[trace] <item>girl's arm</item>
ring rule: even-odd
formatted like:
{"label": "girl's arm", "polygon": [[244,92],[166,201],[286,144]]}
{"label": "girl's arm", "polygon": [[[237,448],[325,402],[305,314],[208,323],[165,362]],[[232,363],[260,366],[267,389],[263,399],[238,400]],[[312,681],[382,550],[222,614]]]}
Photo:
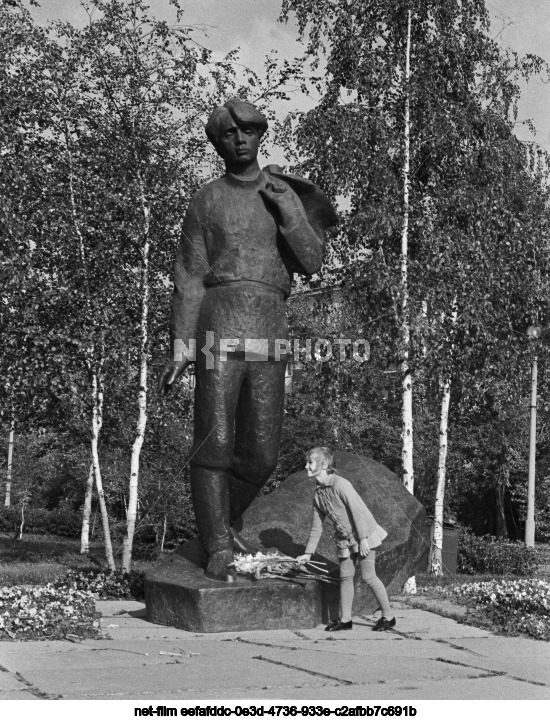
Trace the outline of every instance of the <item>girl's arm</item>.
{"label": "girl's arm", "polygon": [[297,557],[297,560],[304,562],[309,560],[315,551],[322,534],[323,526],[325,515],[314,504],[313,509],[312,524],[310,534],[304,554]]}

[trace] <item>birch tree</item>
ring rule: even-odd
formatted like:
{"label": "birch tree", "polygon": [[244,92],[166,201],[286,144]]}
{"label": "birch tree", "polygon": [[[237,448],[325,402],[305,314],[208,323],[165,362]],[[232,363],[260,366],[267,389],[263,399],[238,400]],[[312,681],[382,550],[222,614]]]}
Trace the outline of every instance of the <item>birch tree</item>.
{"label": "birch tree", "polygon": [[[442,575],[444,571],[442,558],[444,517],[444,505],[448,447],[448,425],[451,394],[451,380],[450,373],[446,372],[441,378],[441,401],[439,431],[439,448],[438,457],[437,480],[434,508],[431,543],[428,570],[435,575]],[[451,322],[456,325],[457,311],[455,302],[453,306]]]}
{"label": "birch tree", "polygon": [[[470,385],[479,400],[495,382],[521,374],[526,347],[521,339],[532,318],[547,317],[547,294],[540,280],[540,269],[549,267],[548,245],[544,240],[547,224],[543,184],[530,178],[522,160],[523,147],[513,134],[520,79],[545,69],[543,63],[534,57],[516,58],[493,47],[495,63],[486,65],[472,89],[472,100],[465,108],[464,119],[470,119],[460,128],[460,142],[452,158],[441,159],[437,172],[439,193],[432,193],[429,233],[423,235],[428,294],[432,315],[441,314],[445,321],[427,326],[431,354],[428,360],[429,374],[442,379],[439,463],[434,512],[434,535],[430,571],[442,573],[440,552],[444,514],[447,444],[447,420],[451,398],[451,377],[458,386],[454,397],[463,414],[470,401],[460,395],[474,397],[463,389]],[[499,473],[499,478],[508,478],[509,466]],[[509,396],[514,396],[514,384],[509,382]],[[503,506],[503,495],[500,491],[497,505]]]}
{"label": "birch tree", "polygon": [[[121,268],[125,259],[116,248],[109,210],[113,205],[112,177],[103,171],[112,160],[113,145],[106,149],[94,127],[100,108],[98,96],[86,97],[82,59],[71,45],[69,29],[59,43],[59,31],[34,27],[28,13],[19,7],[6,13],[7,26],[3,60],[5,103],[18,122],[7,124],[12,138],[10,149],[4,147],[2,162],[8,170],[5,197],[20,205],[6,208],[5,216],[18,220],[20,227],[11,222],[11,245],[17,250],[8,257],[14,268],[14,259],[21,263],[21,272],[10,278],[14,290],[6,305],[12,313],[19,307],[29,312],[30,323],[18,318],[14,326],[11,374],[22,403],[28,404],[29,391],[33,394],[34,423],[38,421],[39,380],[47,379],[48,393],[58,412],[60,395],[69,400],[76,423],[81,419],[88,424],[91,456],[103,524],[107,562],[111,569],[115,569],[107,508],[100,466],[100,433],[103,426],[106,372],[120,345],[124,327],[124,312],[120,302]],[[47,421],[59,429],[67,420],[54,415]],[[86,535],[88,502],[83,523],[83,547],[87,546]],[[21,278],[18,294],[14,279]]]}
{"label": "birch tree", "polygon": [[[90,275],[90,248],[86,246],[91,215],[80,198],[75,168],[75,143],[73,137],[79,130],[74,70],[68,67],[67,58],[60,46],[42,29],[36,30],[29,25],[26,35],[18,34],[19,47],[14,47],[11,61],[15,72],[29,77],[25,87],[33,87],[35,94],[34,99],[27,99],[26,113],[33,110],[32,100],[40,110],[39,122],[31,123],[33,146],[27,146],[23,160],[27,166],[31,160],[35,165],[28,168],[26,192],[18,196],[25,204],[23,216],[26,220],[32,261],[31,273],[35,283],[30,286],[39,299],[32,309],[34,320],[26,326],[19,322],[18,329],[33,341],[35,349],[27,348],[24,355],[27,372],[32,375],[33,391],[45,368],[53,402],[79,377],[89,375],[91,455],[93,459],[104,528],[107,560],[110,568],[115,569],[99,465],[98,441],[102,415],[103,389],[102,369],[104,344],[97,340],[104,332],[100,326],[105,317],[98,317]],[[31,69],[22,50],[33,41],[27,53],[33,60]],[[31,381],[29,377],[26,390],[31,391]]]}
{"label": "birch tree", "polygon": [[85,495],[83,507],[83,517],[81,531],[81,537],[80,554],[88,554],[89,550],[90,532],[90,521],[91,515],[94,480],[94,466],[92,461],[89,467],[88,478],[87,476]]}
{"label": "birch tree", "polygon": [[[69,128],[69,122],[74,116],[74,109],[63,105],[62,99],[71,96],[72,85],[69,81],[69,92],[64,92],[66,85],[58,90],[58,97],[60,104],[62,131],[61,137],[67,161],[67,186],[71,223],[78,250],[77,252],[80,264],[80,276],[83,280],[84,307],[88,318],[88,325],[91,331],[89,339],[83,343],[83,358],[90,381],[91,409],[91,471],[88,477],[88,482],[91,476],[95,481],[102,523],[106,558],[109,569],[114,571],[116,568],[112,545],[109,516],[103,486],[99,454],[99,445],[100,435],[103,424],[103,413],[105,389],[104,378],[105,352],[105,331],[100,325],[102,319],[96,308],[90,284],[90,271],[88,254],[79,209],[86,205],[77,203],[75,187],[75,173],[72,135],[77,129],[80,118],[76,117],[76,128]],[[89,518],[91,510],[91,496],[87,486],[84,506],[82,530],[81,534],[83,547],[89,546],[86,530],[89,526]]]}
{"label": "birch tree", "polygon": [[410,205],[410,98],[410,80],[411,74],[410,67],[411,45],[411,10],[407,14],[407,22],[405,55],[404,88],[404,124],[403,131],[404,137],[403,160],[403,215],[401,241],[400,282],[401,305],[400,322],[401,326],[400,341],[400,347],[402,382],[402,453],[403,483],[411,495],[414,491],[413,441],[413,406],[412,375],[410,365],[411,328],[408,267],[408,244]]}
{"label": "birch tree", "polygon": [[13,456],[15,433],[15,416],[12,410],[12,416],[10,426],[8,445],[5,491],[4,506],[9,508],[11,505],[11,490],[13,466]]}
{"label": "birch tree", "polygon": [[307,38],[307,53],[317,68],[323,57],[327,73],[315,83],[323,98],[318,107],[301,117],[295,135],[305,159],[299,166],[336,197],[346,195],[351,206],[344,231],[350,238],[335,257],[347,271],[339,273],[348,281],[360,275],[367,262],[376,266],[379,281],[369,292],[378,296],[378,309],[393,308],[393,325],[386,322],[386,333],[395,347],[402,380],[402,478],[409,491],[414,492],[413,439],[413,387],[417,318],[421,316],[429,289],[422,257],[421,241],[425,198],[435,191],[430,179],[431,157],[442,145],[448,153],[473,85],[479,63],[486,51],[483,34],[488,22],[482,3],[443,2],[439,0],[388,2],[383,0],[328,2],[289,0],[283,3],[283,16],[295,13],[302,37]]}

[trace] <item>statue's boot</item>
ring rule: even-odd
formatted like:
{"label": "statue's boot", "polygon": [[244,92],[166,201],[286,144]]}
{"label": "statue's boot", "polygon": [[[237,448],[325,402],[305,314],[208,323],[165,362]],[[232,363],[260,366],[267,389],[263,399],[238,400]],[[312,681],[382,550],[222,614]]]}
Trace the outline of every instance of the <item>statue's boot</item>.
{"label": "statue's boot", "polygon": [[233,540],[233,545],[234,551],[238,553],[248,555],[250,554],[254,555],[261,551],[258,547],[245,540],[234,527],[231,527],[230,530]]}
{"label": "statue's boot", "polygon": [[220,550],[212,553],[209,557],[207,567],[204,574],[209,578],[230,583],[236,581],[236,572],[234,568],[230,568],[229,565],[233,562],[234,558],[233,550]]}
{"label": "statue's boot", "polygon": [[229,488],[231,533],[233,538],[234,548],[237,552],[245,554],[257,554],[261,549],[242,538],[239,533],[242,529],[242,515],[256,498],[261,487],[250,483],[238,477],[233,472],[229,472]]}
{"label": "statue's boot", "polygon": [[229,494],[227,473],[223,470],[195,466],[191,467],[191,493],[201,542],[208,556],[208,561],[205,573],[207,577],[226,582],[232,582],[236,580],[236,571],[228,566],[233,562],[233,541],[229,524]]}

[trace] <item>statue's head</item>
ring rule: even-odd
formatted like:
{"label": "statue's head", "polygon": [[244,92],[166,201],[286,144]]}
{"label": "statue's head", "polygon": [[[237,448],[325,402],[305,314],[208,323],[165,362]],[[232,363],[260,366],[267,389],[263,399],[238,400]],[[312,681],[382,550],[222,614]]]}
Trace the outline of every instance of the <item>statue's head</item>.
{"label": "statue's head", "polygon": [[255,128],[259,138],[261,138],[268,128],[268,122],[264,115],[257,110],[252,104],[238,99],[231,99],[222,106],[217,106],[212,112],[206,125],[206,133],[210,141],[219,152],[219,143],[226,131],[234,126],[241,127],[250,127]]}
{"label": "statue's head", "polygon": [[267,120],[253,105],[233,98],[222,106],[216,107],[212,113],[206,126],[206,133],[219,154],[225,162],[227,170],[236,173],[240,173],[257,164],[257,157],[260,140],[267,128]]}

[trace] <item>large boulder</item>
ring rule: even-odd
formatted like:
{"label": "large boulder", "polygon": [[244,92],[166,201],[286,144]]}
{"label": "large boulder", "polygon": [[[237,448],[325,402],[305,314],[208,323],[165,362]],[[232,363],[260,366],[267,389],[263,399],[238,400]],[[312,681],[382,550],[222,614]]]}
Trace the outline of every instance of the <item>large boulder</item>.
{"label": "large boulder", "polygon": [[[148,572],[145,579],[145,590],[148,618],[152,621],[199,632],[311,627],[338,616],[338,585],[313,581],[301,584],[271,579],[255,581],[240,576],[236,582],[228,584],[206,578],[202,572],[206,560],[194,538],[179,548],[168,560]],[[336,471],[352,483],[388,536],[377,552],[377,572],[390,594],[399,592],[407,579],[426,566],[429,545],[425,509],[403,486],[397,476],[384,466],[367,457],[345,452],[335,452]],[[303,553],[309,534],[315,483],[303,470],[291,475],[271,494],[258,497],[243,516],[241,537],[261,550],[276,549],[287,555],[296,556]],[[314,559],[321,560],[334,580],[338,578],[338,564],[331,525],[328,520]],[[376,601],[357,573],[353,614],[368,614],[376,610]]]}

